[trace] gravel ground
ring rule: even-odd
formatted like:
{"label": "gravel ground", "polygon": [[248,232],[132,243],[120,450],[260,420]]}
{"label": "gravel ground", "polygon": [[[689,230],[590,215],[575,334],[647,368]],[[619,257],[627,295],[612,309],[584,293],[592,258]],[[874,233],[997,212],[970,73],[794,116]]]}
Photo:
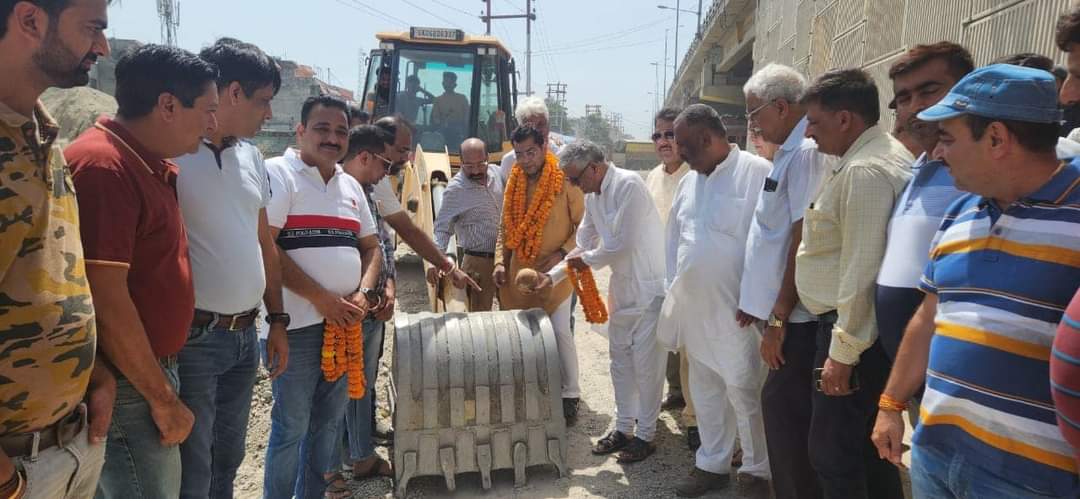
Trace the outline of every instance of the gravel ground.
{"label": "gravel ground", "polygon": [[[613,424],[614,400],[609,371],[607,337],[590,331],[579,306],[575,311],[577,352],[579,357],[582,400],[577,424],[568,431],[570,477],[559,478],[554,467],[542,466],[527,469],[527,486],[515,488],[512,469],[493,472],[493,490],[483,492],[478,474],[466,474],[458,476],[455,497],[576,498],[593,497],[616,498],[674,498],[673,485],[693,467],[693,456],[686,446],[678,412],[666,411],[661,413],[656,440],[657,452],[644,462],[627,465],[618,464],[612,456],[593,456],[590,451],[592,443],[606,433]],[[269,382],[262,376],[255,389],[245,459],[238,473],[235,495],[240,498],[262,497],[263,463],[270,426],[271,391]],[[429,310],[420,260],[406,249],[399,249],[398,262],[399,283],[397,309],[400,314]],[[389,425],[390,417],[386,402],[386,382],[392,350],[393,327],[388,327],[386,344],[377,387],[380,428]],[[409,482],[408,497],[446,497],[450,495],[441,477],[418,477]],[[373,479],[362,482],[350,482],[356,498],[392,497],[391,479]],[[597,272],[597,283],[602,294],[606,294],[608,270]],[[729,490],[705,497],[732,498],[737,496]],[[378,452],[388,460],[387,449],[379,447]]]}

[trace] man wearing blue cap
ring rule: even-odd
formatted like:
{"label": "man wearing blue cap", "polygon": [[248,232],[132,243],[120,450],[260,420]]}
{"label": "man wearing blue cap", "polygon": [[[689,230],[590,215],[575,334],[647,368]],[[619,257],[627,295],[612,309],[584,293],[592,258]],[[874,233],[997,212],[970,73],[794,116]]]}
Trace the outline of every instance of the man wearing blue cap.
{"label": "man wearing blue cap", "polygon": [[958,187],[969,192],[950,207],[935,238],[921,284],[926,297],[906,331],[889,383],[882,395],[873,438],[881,457],[900,464],[903,404],[925,382],[921,422],[913,437],[911,477],[914,497],[1076,497],[1080,490],[1072,450],[1057,429],[1047,365],[1056,328],[1080,278],[1080,162],[1062,163],[1054,156],[1061,116],[1053,75],[1044,71],[997,63],[977,70],[962,79],[939,103],[919,114],[919,119],[939,122],[943,153]]}

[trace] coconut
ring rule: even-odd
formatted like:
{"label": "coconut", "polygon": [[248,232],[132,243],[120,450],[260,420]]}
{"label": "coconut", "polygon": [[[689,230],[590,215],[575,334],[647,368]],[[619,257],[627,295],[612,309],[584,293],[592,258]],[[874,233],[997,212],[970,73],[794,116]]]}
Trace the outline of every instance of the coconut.
{"label": "coconut", "polygon": [[526,268],[519,271],[515,278],[515,285],[520,293],[530,294],[540,282],[540,274],[535,270]]}

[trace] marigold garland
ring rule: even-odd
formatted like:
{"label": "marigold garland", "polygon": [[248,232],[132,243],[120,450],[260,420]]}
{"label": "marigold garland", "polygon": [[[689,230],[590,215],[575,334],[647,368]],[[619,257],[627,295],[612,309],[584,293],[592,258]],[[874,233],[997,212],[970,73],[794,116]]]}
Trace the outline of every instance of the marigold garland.
{"label": "marigold garland", "polygon": [[326,380],[332,382],[336,381],[343,375],[347,374],[348,391],[350,399],[363,399],[366,389],[366,381],[364,373],[363,341],[362,324],[358,323],[345,327],[334,325],[327,323],[324,328],[323,343],[321,351],[321,368]]}
{"label": "marigold garland", "polygon": [[517,251],[518,256],[524,264],[534,261],[538,256],[543,238],[543,233],[556,197],[562,190],[564,182],[564,174],[558,167],[555,155],[548,150],[538,186],[531,201],[526,208],[527,186],[527,176],[518,162],[513,165],[504,196],[503,226],[506,248]]}
{"label": "marigold garland", "polygon": [[571,267],[567,267],[568,276],[577,293],[580,298],[587,322],[594,324],[602,324],[607,322],[608,318],[608,312],[606,306],[601,298],[593,275],[590,268],[586,267],[584,270],[578,271]]}

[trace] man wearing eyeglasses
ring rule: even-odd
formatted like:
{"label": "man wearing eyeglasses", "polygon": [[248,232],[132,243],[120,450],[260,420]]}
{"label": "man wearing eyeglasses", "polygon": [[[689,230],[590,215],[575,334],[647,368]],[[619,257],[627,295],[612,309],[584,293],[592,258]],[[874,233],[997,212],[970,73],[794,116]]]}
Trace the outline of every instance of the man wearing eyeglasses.
{"label": "man wearing eyeglasses", "polygon": [[[461,170],[448,184],[444,192],[442,204],[434,224],[435,243],[441,253],[446,253],[451,235],[456,236],[456,244],[464,253],[460,268],[481,286],[479,291],[467,287],[467,307],[470,312],[491,311],[495,289],[493,277],[495,249],[503,200],[503,185],[497,167],[487,162],[486,144],[480,138],[470,138],[461,143]],[[427,276],[429,282],[437,283],[438,271],[433,267],[428,269]]]}
{"label": "man wearing eyeglasses", "polygon": [[779,145],[773,157],[773,166],[760,191],[748,237],[739,297],[738,323],[743,326],[759,321],[767,322],[759,353],[770,370],[761,393],[762,411],[776,499],[823,497],[815,473],[809,461],[808,441],[812,410],[812,379],[814,366],[817,319],[799,303],[794,280],[795,254],[801,239],[803,215],[832,161],[818,151],[817,144],[804,136],[807,125],[804,108],[797,101],[808,84],[805,77],[791,67],[771,63],[755,73],[744,87],[748,111],[747,122],[759,130],[763,141]]}
{"label": "man wearing eyeglasses", "polygon": [[359,125],[350,130],[347,152],[342,162],[342,170],[358,181],[366,195],[366,201],[376,227],[383,258],[383,266],[376,285],[370,292],[371,308],[362,322],[365,380],[367,385],[364,398],[356,400],[350,399],[346,407],[343,436],[346,441],[344,459],[332,459],[333,464],[343,460],[351,466],[354,480],[389,475],[390,465],[375,453],[373,436],[375,432],[374,404],[376,375],[383,346],[383,339],[386,321],[392,318],[394,311],[393,291],[396,274],[394,259],[394,244],[383,221],[376,201],[372,194],[376,185],[391,171],[393,161],[386,156],[394,141],[394,135],[379,127],[372,125]]}
{"label": "man wearing eyeglasses", "polygon": [[[654,131],[652,138],[655,150],[662,163],[650,171],[645,181],[647,189],[657,209],[662,227],[666,224],[676,189],[682,179],[690,169],[680,156],[678,147],[674,138],[674,122],[681,109],[668,107],[658,112],[654,120]],[[688,447],[694,451],[701,445],[694,408],[688,387],[688,376],[689,366],[685,356],[677,352],[669,352],[667,356],[666,371],[666,378],[668,385],[668,395],[660,406],[665,410],[683,408],[683,419]]]}

